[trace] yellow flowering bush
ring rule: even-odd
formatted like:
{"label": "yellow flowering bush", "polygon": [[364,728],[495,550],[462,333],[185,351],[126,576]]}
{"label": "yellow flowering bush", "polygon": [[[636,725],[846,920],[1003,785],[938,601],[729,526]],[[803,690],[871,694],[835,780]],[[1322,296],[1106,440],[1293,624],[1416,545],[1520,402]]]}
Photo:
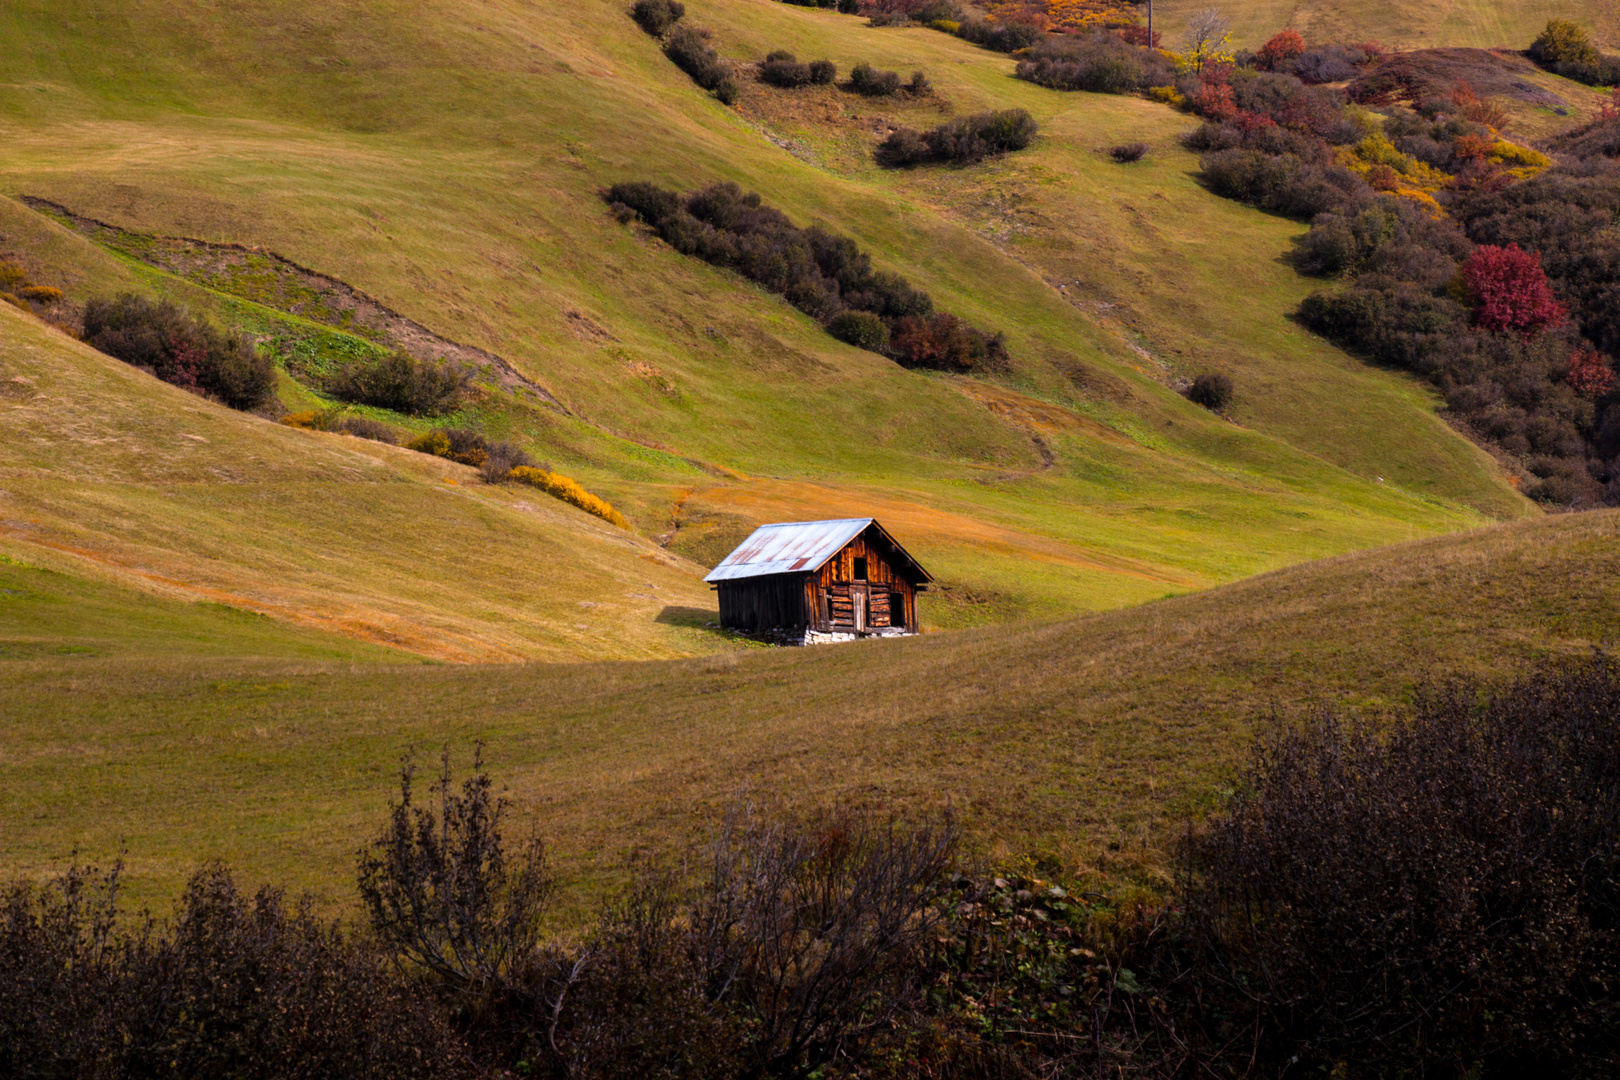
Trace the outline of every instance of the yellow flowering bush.
{"label": "yellow flowering bush", "polygon": [[616,526],[629,531],[630,525],[610,504],[585,490],[577,481],[563,475],[528,466],[519,466],[512,469],[508,476],[512,479],[536,487],[558,499],[603,519]]}
{"label": "yellow flowering bush", "polygon": [[1150,99],[1170,105],[1177,108],[1184,108],[1187,102],[1186,96],[1173,86],[1157,86],[1148,88],[1147,93]]}

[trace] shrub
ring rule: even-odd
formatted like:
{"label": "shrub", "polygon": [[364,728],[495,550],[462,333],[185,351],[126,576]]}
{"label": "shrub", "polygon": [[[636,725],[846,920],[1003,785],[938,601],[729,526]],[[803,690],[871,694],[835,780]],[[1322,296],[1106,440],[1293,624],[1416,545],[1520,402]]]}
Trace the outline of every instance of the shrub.
{"label": "shrub", "polygon": [[731,80],[728,68],[708,42],[707,32],[682,24],[671,31],[665,40],[664,50],[669,59],[684,71],[703,89],[715,92],[719,96],[724,90],[735,100],[735,83]]}
{"label": "shrub", "polygon": [[684,17],[685,11],[684,5],[677,0],[637,0],[632,8],[632,17],[647,33],[660,38],[677,22]]}
{"label": "shrub", "polygon": [[1309,49],[1294,58],[1289,66],[1292,71],[1287,71],[1308,85],[1340,82],[1356,78],[1362,65],[1368,62],[1371,57],[1365,49],[1353,46],[1329,45]]}
{"label": "shrub", "polygon": [[812,81],[810,66],[797,61],[793,54],[783,51],[770,53],[760,67],[759,76],[761,80],[769,84],[784,88],[796,88],[810,85]]}
{"label": "shrub", "polygon": [[845,311],[834,317],[827,324],[828,332],[837,339],[853,346],[875,352],[884,353],[890,344],[889,330],[877,315],[866,311]]}
{"label": "shrub", "polygon": [[1255,65],[1267,71],[1273,71],[1291,69],[1291,62],[1306,51],[1305,42],[1297,30],[1285,29],[1267,40],[1255,54]]}
{"label": "shrub", "polygon": [[1018,109],[974,115],[954,120],[921,134],[906,128],[897,129],[874,152],[875,161],[886,167],[903,167],[927,161],[969,163],[1002,153],[1026,148],[1038,130],[1038,125],[1026,110]]}
{"label": "shrub", "polygon": [[[743,192],[736,184],[714,184],[684,198],[647,184],[616,184],[602,196],[652,226],[675,250],[736,271],[787,299],[798,308],[828,325],[844,312],[866,312],[880,319],[890,335],[887,355],[904,363],[919,364],[943,352],[954,370],[964,363],[1003,364],[1007,356],[1000,336],[970,328],[948,335],[954,343],[945,348],[933,340],[933,331],[918,331],[933,313],[932,299],[896,274],[873,270],[870,259],[850,239],[817,227],[798,229],[781,213],[764,205],[757,194]],[[989,126],[988,138],[1017,138],[1021,133],[1017,117]],[[901,329],[906,329],[915,348],[900,349]],[[923,322],[902,327],[907,318]]]}
{"label": "shrub", "polygon": [[481,468],[485,481],[491,483],[500,483],[509,480],[512,469],[519,467],[532,467],[535,463],[528,453],[512,443],[501,441],[488,443],[485,449],[486,460]]}
{"label": "shrub", "polygon": [[558,499],[603,519],[616,526],[628,531],[630,527],[628,522],[608,503],[587,491],[571,478],[541,469],[525,466],[518,466],[511,469],[508,475],[512,479],[538,488]]}
{"label": "shrub", "polygon": [[1530,335],[1565,322],[1566,311],[1553,295],[1538,257],[1533,253],[1523,251],[1514,243],[1505,248],[1481,244],[1461,267],[1462,278],[1469,297],[1476,306],[1476,322],[1486,330],[1508,330]]}
{"label": "shrub", "polygon": [[1046,36],[1037,26],[1022,22],[992,22],[979,18],[967,18],[960,21],[957,31],[957,36],[978,45],[1000,52],[1011,53],[1034,46]]}
{"label": "shrub", "polygon": [[330,430],[357,437],[393,445],[398,443],[397,432],[387,424],[365,417],[350,416],[339,419]]}
{"label": "shrub", "polygon": [[189,879],[171,922],[139,921],[132,927],[119,924],[116,912],[120,889],[119,867],[106,874],[76,867],[43,885],[13,884],[0,899],[0,1074],[10,1077],[126,1076],[265,1077],[311,1080],[331,1077],[449,1079],[475,1075],[443,1012],[428,994],[400,975],[381,951],[316,915],[310,903],[289,906],[280,892],[269,887],[245,896],[223,868],[209,865]]}
{"label": "shrub", "polygon": [[811,83],[815,85],[829,85],[835,82],[837,74],[837,66],[829,60],[823,59],[810,62],[809,69]]}
{"label": "shrub", "polygon": [[335,409],[319,409],[287,414],[280,417],[278,423],[302,430],[327,431],[335,430],[339,411]]}
{"label": "shrub", "polygon": [[1234,387],[1230,377],[1219,373],[1205,373],[1196,378],[1187,393],[1189,400],[1212,411],[1220,412],[1229,407],[1234,398]]}
{"label": "shrub", "polygon": [[1140,142],[1121,144],[1110,148],[1109,153],[1114,160],[1121,163],[1130,163],[1139,161],[1145,157],[1149,149],[1148,144]]}
{"label": "shrub", "polygon": [[433,362],[420,360],[402,351],[395,351],[382,357],[349,362],[339,367],[326,381],[326,390],[341,400],[395,411],[408,415],[438,415],[455,410],[462,401],[472,378],[472,370],[443,359]]}
{"label": "shrub", "polygon": [[1204,179],[1214,193],[1294,217],[1311,218],[1328,211],[1339,211],[1354,203],[1367,186],[1346,169],[1311,164],[1290,153],[1272,154],[1246,149],[1230,149],[1207,154],[1200,160]]}
{"label": "shrub", "polygon": [[891,353],[902,366],[963,373],[1004,368],[1008,359],[1002,334],[988,334],[947,313],[937,312],[930,315],[906,316],[898,320],[891,341]]}
{"label": "shrub", "polygon": [[1587,65],[1595,64],[1601,59],[1601,55],[1585,29],[1570,20],[1551,19],[1527,50],[1528,55],[1538,62],[1549,66],[1564,63]]}
{"label": "shrub", "polygon": [[61,301],[63,294],[59,289],[50,286],[28,285],[18,290],[17,295],[26,300],[37,303],[49,304]]}
{"label": "shrub", "polygon": [[1566,380],[1578,393],[1591,398],[1602,397],[1616,386],[1616,375],[1603,355],[1595,350],[1584,348],[1576,350],[1571,357]]}
{"label": "shrub", "polygon": [[411,450],[421,453],[447,458],[451,456],[450,442],[447,436],[443,431],[435,430],[423,434],[407,442],[406,447]]}
{"label": "shrub", "polygon": [[1384,729],[1328,715],[1304,726],[1275,728],[1262,739],[1230,805],[1205,836],[1190,842],[1189,925],[1205,934],[1214,964],[1205,969],[1252,1018],[1250,1041],[1276,1062],[1361,1075],[1607,1074],[1614,1066],[1613,1016],[1618,1005],[1610,978],[1618,960],[1620,802],[1612,795],[1620,781],[1620,671],[1602,658],[1537,672],[1489,693],[1473,684],[1423,690],[1413,716]]}
{"label": "shrub", "polygon": [[6,260],[0,260],[0,291],[11,293],[16,293],[29,284],[29,275],[19,264]]}
{"label": "shrub", "polygon": [[533,835],[515,852],[507,852],[501,828],[509,804],[495,795],[479,756],[474,759],[472,774],[455,791],[448,752],[443,752],[439,777],[429,791],[438,807],[413,805],[415,766],[408,758],[400,770],[400,801],[391,804],[387,825],[359,857],[358,888],[373,932],[398,954],[458,991],[490,992],[508,984],[539,943],[539,921],[553,886],[542,843]]}
{"label": "shrub", "polygon": [[258,351],[246,336],[228,334],[187,313],[169,301],[152,301],[130,293],[111,299],[92,299],[85,308],[82,327],[83,339],[94,348],[149,372],[168,383],[210,396],[235,409],[252,409],[272,399],[275,382],[274,361]]}
{"label": "shrub", "polygon": [[852,90],[867,96],[887,96],[897,93],[901,87],[901,78],[897,72],[876,70],[868,63],[862,62],[855,65],[851,72],[849,85]]}
{"label": "shrub", "polygon": [[1055,89],[1120,94],[1172,83],[1173,70],[1160,52],[1128,44],[1113,34],[1099,32],[1089,35],[1050,38],[1032,50],[1017,66],[1016,77]]}

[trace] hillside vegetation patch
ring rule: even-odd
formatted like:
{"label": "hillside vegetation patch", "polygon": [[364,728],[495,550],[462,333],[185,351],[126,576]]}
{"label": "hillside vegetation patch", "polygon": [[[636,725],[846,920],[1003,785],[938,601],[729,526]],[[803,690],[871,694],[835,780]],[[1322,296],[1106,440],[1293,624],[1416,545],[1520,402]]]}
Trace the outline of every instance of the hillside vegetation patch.
{"label": "hillside vegetation patch", "polygon": [[[734,270],[782,297],[852,344],[878,343],[883,354],[905,366],[962,372],[985,371],[1002,368],[1008,359],[1001,335],[984,332],[949,314],[935,311],[931,298],[898,275],[873,269],[870,258],[850,239],[815,226],[801,230],[783,214],[765,205],[759,196],[730,183],[715,184],[686,196],[643,181],[615,184],[604,196],[626,220],[640,219],[679,252]],[[867,314],[869,319],[839,317],[851,312]],[[887,343],[872,319],[887,331]]]}
{"label": "hillside vegetation patch", "polygon": [[454,411],[464,400],[474,374],[470,367],[443,358],[433,361],[418,359],[400,349],[383,356],[352,361],[343,365],[325,380],[325,389],[340,400],[390,410],[412,416],[435,416]]}
{"label": "hillside vegetation patch", "polygon": [[902,168],[928,163],[972,164],[986,158],[1027,148],[1039,130],[1037,122],[1023,109],[981,113],[949,121],[924,133],[903,126],[887,137],[873,152],[877,163],[888,168]]}
{"label": "hillside vegetation patch", "polygon": [[86,343],[171,384],[217,400],[235,409],[252,410],[272,400],[275,382],[275,365],[244,336],[230,334],[166,301],[155,301],[131,293],[111,298],[95,298],[86,303],[81,333]]}

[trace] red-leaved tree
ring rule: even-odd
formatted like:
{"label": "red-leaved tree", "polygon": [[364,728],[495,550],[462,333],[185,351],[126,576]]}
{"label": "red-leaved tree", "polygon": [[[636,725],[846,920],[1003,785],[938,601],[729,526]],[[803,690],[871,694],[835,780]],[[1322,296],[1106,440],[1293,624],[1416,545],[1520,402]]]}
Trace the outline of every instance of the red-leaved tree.
{"label": "red-leaved tree", "polygon": [[1279,65],[1304,53],[1306,46],[1302,37],[1296,30],[1286,29],[1271,37],[1257,52],[1255,58],[1260,67],[1268,71],[1275,70]]}
{"label": "red-leaved tree", "polygon": [[1589,348],[1575,350],[1572,355],[1566,380],[1571,387],[1584,396],[1598,398],[1609,392],[1616,384],[1616,376],[1601,353]]}
{"label": "red-leaved tree", "polygon": [[1518,332],[1528,337],[1546,329],[1557,327],[1565,321],[1566,311],[1553,295],[1537,254],[1524,251],[1511,242],[1506,248],[1480,244],[1461,267],[1465,287],[1474,304],[1477,324],[1486,330]]}

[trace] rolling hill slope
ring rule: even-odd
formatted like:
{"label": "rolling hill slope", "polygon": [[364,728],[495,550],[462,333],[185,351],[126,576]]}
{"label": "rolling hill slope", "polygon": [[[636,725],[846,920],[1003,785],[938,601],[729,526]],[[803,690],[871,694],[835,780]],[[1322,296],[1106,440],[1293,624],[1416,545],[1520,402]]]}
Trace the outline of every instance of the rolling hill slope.
{"label": "rolling hill slope", "polygon": [[[934,627],[1109,608],[1338,552],[1533,512],[1488,457],[1438,421],[1432,393],[1400,375],[1369,369],[1291,326],[1283,315],[1308,286],[1277,259],[1302,228],[1211,197],[1191,177],[1196,161],[1173,143],[1187,119],[1146,101],[1055,93],[1009,79],[1012,61],[936,32],[871,30],[861,20],[763,0],[699,0],[689,7],[729,57],[755,59],[774,46],[932,73],[941,108],[1028,107],[1047,130],[1028,156],[966,169],[892,176],[818,148],[822,125],[800,142],[750,85],[741,111],[726,110],[682,76],[614,3],[376,5],[343,15],[302,0],[250,6],[48,5],[27,0],[0,13],[0,115],[8,145],[0,185],[139,232],[260,246],[349,283],[446,337],[495,352],[563,404],[555,410],[494,392],[467,418],[528,445],[608,498],[676,553],[709,561],[761,518],[866,512],[903,517],[920,556],[950,585],[923,614]],[[1015,370],[995,383],[916,373],[839,344],[786,304],[615,222],[598,199],[601,185],[640,175],[682,188],[733,178],[803,222],[828,222],[931,292],[941,306],[1008,334]],[[239,321],[250,316],[236,299],[142,267],[13,202],[0,205],[6,248],[78,299],[129,280]],[[1235,425],[1187,404],[1171,385],[1210,367],[1232,372],[1241,390]],[[1096,152],[1128,131],[1153,141],[1151,165],[1124,172]],[[882,111],[847,93],[832,99],[844,126],[880,125]]]}
{"label": "rolling hill slope", "polygon": [[955,804],[983,850],[1005,857],[1050,850],[1074,865],[1154,876],[1177,829],[1218,787],[1262,715],[1293,716],[1329,703],[1374,714],[1408,700],[1417,682],[1461,672],[1496,678],[1541,658],[1580,654],[1620,635],[1620,510],[1497,526],[1289,568],[1220,588],[1088,618],[823,649],[770,650],[646,664],[415,665],[196,656],[177,646],[168,658],[58,657],[0,663],[0,741],[9,783],[0,788],[3,871],[33,873],[80,851],[104,859],[123,845],[141,897],[171,894],[200,859],[223,857],[255,876],[310,888],[332,903],[351,902],[353,849],[379,821],[400,753],[449,745],[465,763],[475,739],[519,808],[550,840],[567,881],[602,882],[630,853],[699,835],[713,811],[743,788],[762,799],[811,804],[843,796],[869,805]]}

